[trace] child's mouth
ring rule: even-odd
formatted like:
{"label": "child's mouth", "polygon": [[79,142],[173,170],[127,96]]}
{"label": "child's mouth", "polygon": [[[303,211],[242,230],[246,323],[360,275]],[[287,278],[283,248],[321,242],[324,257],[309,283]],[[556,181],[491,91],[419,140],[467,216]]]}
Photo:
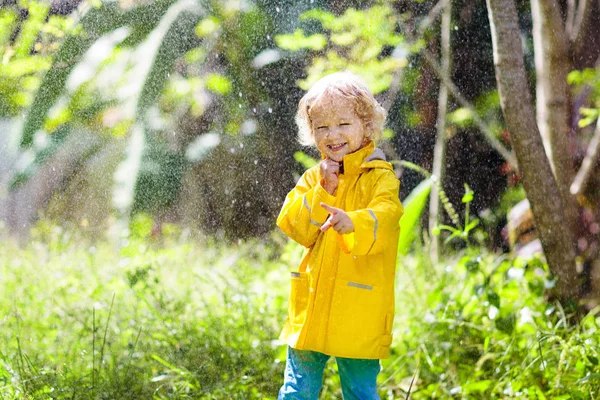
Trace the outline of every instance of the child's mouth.
{"label": "child's mouth", "polygon": [[335,152],[340,150],[347,144],[345,143],[338,143],[340,144],[328,145],[326,146],[331,150]]}

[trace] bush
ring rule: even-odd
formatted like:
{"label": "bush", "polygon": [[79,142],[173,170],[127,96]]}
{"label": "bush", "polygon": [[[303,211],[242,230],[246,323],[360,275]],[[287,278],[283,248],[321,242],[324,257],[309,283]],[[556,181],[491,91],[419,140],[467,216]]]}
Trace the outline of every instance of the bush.
{"label": "bush", "polygon": [[565,399],[594,399],[599,394],[598,338],[600,320],[594,316],[598,310],[593,311],[580,323],[570,324],[571,315],[566,314],[559,303],[547,302],[544,294],[554,283],[545,264],[540,258],[512,259],[506,256],[482,253],[480,249],[469,249],[467,255],[446,264],[434,266],[419,258],[408,258],[403,260],[398,285],[398,301],[404,313],[396,324],[394,354],[385,367],[383,388],[389,398],[404,398],[413,378],[412,399],[448,398],[488,399],[492,398]]}

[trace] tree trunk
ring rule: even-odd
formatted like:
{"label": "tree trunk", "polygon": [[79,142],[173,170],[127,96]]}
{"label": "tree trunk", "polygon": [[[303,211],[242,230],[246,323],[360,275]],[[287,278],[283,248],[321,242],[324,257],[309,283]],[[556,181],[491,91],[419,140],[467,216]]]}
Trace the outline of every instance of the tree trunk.
{"label": "tree trunk", "polygon": [[564,206],[567,225],[573,233],[577,233],[578,212],[575,200],[569,189],[573,181],[575,173],[570,147],[569,138],[570,103],[567,76],[572,68],[569,52],[569,44],[566,32],[563,24],[559,6],[555,0],[531,0],[536,74],[536,93],[537,99],[536,106],[538,127],[560,191]]}
{"label": "tree trunk", "polygon": [[550,269],[557,277],[556,294],[562,301],[578,297],[579,288],[575,264],[575,245],[569,229],[564,229],[564,220],[563,203],[536,124],[534,109],[526,78],[521,39],[516,8],[513,0],[486,0],[488,9],[493,45],[493,52],[497,83],[505,122],[511,134],[512,142],[516,153],[523,184],[530,202],[535,222]]}
{"label": "tree trunk", "polygon": [[[443,183],[444,170],[446,147],[446,120],[448,97],[448,89],[444,82],[450,79],[451,62],[450,61],[450,53],[452,1],[447,1],[442,14],[441,37],[441,75],[438,102],[437,125],[436,141],[434,149],[433,168],[433,174],[437,176],[441,186]],[[430,256],[433,263],[437,264],[439,259],[440,239],[440,235],[433,235],[434,228],[439,224],[440,204],[440,200],[437,185],[433,185],[431,191],[429,217],[429,231],[431,239],[430,248]]]}

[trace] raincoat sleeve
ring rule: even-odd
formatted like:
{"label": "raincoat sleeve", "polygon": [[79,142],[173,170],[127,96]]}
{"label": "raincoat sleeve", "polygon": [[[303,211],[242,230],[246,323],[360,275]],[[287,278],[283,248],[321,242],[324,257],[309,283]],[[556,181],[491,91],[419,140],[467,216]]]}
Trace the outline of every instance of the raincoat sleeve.
{"label": "raincoat sleeve", "polygon": [[324,202],[330,204],[334,204],[335,198],[324,189],[319,182],[319,175],[318,170],[312,169],[305,172],[298,182],[295,187],[287,196],[277,220],[277,225],[290,238],[308,248],[314,244],[320,232],[320,227],[327,220],[328,212],[319,203]]}
{"label": "raincoat sleeve", "polygon": [[392,171],[387,171],[377,179],[373,190],[374,195],[366,208],[347,212],[354,225],[354,232],[338,236],[338,242],[342,250],[347,253],[358,256],[377,254],[390,247],[396,250],[400,216],[404,213],[399,198],[399,182],[395,175]]}

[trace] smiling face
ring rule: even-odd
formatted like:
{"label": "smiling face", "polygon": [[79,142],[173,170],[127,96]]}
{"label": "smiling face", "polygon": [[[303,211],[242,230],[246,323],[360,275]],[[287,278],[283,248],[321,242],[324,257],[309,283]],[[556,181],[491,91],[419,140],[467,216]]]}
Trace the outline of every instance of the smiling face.
{"label": "smiling face", "polygon": [[310,113],[311,127],[314,137],[316,145],[322,155],[332,160],[340,162],[345,155],[355,152],[365,145],[365,127],[362,119],[356,114],[354,102],[346,98],[335,96],[325,96],[311,108]]}

